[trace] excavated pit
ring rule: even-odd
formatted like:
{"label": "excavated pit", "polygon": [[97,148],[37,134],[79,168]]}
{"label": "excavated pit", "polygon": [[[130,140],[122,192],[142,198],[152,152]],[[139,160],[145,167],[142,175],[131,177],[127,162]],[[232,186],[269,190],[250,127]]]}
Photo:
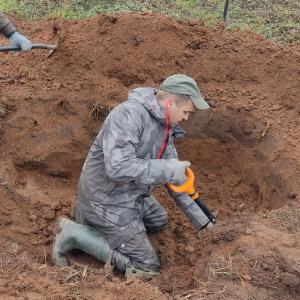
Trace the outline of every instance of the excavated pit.
{"label": "excavated pit", "polygon": [[207,113],[199,113],[192,118],[190,124],[186,124],[187,138],[183,141],[178,143],[179,152],[186,159],[190,159],[199,178],[197,180],[200,190],[215,209],[224,217],[244,211],[253,212],[265,209],[275,209],[284,204],[288,189],[284,180],[267,158],[271,148],[277,143],[272,135],[264,136],[266,125],[248,114],[229,111],[220,112],[214,111]]}
{"label": "excavated pit", "polygon": [[[222,28],[206,29],[200,21],[183,22],[156,15],[121,14],[113,17],[99,15],[90,19],[75,21],[56,20],[29,22],[13,19],[22,31],[36,40],[55,40],[58,31],[62,45],[57,53],[49,58],[44,53],[36,51],[17,56],[1,55],[0,98],[0,241],[3,254],[0,258],[6,269],[0,272],[0,295],[6,296],[18,293],[29,298],[37,295],[28,293],[32,290],[41,295],[54,297],[106,297],[114,300],[122,288],[124,299],[132,299],[133,291],[138,299],[160,299],[173,298],[198,287],[199,280],[211,280],[211,260],[231,251],[235,259],[241,251],[245,257],[247,247],[243,243],[257,244],[262,253],[269,251],[259,238],[248,239],[250,223],[257,215],[286,206],[297,207],[299,198],[300,159],[299,154],[299,73],[300,55],[298,46],[278,46],[250,32],[227,32]],[[155,196],[168,211],[170,221],[166,230],[150,237],[161,260],[162,269],[160,278],[147,283],[125,283],[118,272],[113,276],[104,272],[101,263],[81,253],[73,253],[71,257],[73,262],[70,269],[60,270],[51,265],[49,256],[54,235],[55,220],[61,215],[70,216],[76,193],[76,185],[85,156],[107,113],[126,98],[128,89],[140,86],[158,86],[164,78],[173,73],[187,73],[197,80],[213,110],[194,114],[184,126],[187,132],[186,138],[176,141],[180,158],[190,160],[196,176],[196,186],[208,206],[218,213],[218,223],[212,233],[205,233],[199,238],[186,217],[162,188],[155,190]],[[298,292],[297,281],[290,289],[290,281],[285,278],[278,286],[278,299],[285,294]],[[245,287],[238,281],[221,281],[227,288],[236,283],[238,289]],[[264,296],[273,297],[272,288],[266,287]],[[251,284],[254,294],[259,292],[256,282]],[[16,277],[16,283],[11,283],[9,277]],[[300,277],[294,269],[289,274]],[[269,240],[270,245],[280,239]]]}

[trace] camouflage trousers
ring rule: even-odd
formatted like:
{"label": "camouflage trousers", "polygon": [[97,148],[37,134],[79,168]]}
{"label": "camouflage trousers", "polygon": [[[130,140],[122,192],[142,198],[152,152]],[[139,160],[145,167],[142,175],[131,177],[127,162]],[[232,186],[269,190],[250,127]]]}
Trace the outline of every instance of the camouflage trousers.
{"label": "camouflage trousers", "polygon": [[75,217],[77,222],[81,224],[87,224],[96,228],[106,237],[110,247],[112,249],[111,260],[111,264],[121,271],[125,272],[127,268],[132,268],[132,267],[146,271],[151,271],[158,272],[160,268],[159,260],[155,251],[147,235],[147,232],[151,233],[160,231],[165,228],[168,222],[167,214],[165,210],[153,196],[143,198],[142,214],[139,218],[134,220],[128,225],[123,227],[119,226],[104,228],[97,225],[96,218],[92,218],[92,222],[85,217],[79,206],[75,205]]}

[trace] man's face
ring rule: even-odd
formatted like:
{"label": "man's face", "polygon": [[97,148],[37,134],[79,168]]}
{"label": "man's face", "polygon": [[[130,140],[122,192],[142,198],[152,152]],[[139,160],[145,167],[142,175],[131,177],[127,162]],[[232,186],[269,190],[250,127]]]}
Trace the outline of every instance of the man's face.
{"label": "man's face", "polygon": [[191,100],[176,102],[175,99],[171,99],[169,109],[169,122],[171,127],[174,127],[178,122],[187,121],[188,121],[190,113],[194,112],[195,108]]}

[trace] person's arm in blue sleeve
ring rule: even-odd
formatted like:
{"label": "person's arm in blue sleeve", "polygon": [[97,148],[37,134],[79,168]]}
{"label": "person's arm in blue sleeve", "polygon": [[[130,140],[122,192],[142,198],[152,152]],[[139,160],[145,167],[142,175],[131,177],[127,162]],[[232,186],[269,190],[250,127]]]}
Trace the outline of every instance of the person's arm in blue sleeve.
{"label": "person's arm in blue sleeve", "polygon": [[28,39],[23,35],[17,31],[15,26],[9,20],[6,15],[1,12],[0,13],[0,31],[3,35],[9,39],[10,43],[11,46],[20,47],[22,51],[27,51],[31,50],[32,44],[29,39]]}

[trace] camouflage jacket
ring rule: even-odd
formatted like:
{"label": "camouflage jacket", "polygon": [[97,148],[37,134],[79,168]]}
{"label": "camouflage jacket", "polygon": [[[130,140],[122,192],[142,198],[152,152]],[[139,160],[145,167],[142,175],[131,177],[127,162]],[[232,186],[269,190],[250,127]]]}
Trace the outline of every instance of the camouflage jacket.
{"label": "camouflage jacket", "polygon": [[5,15],[1,12],[0,13],[0,33],[1,33],[7,37],[10,37],[16,30],[16,28],[14,26]]}
{"label": "camouflage jacket", "polygon": [[[89,151],[82,170],[78,186],[78,197],[77,204],[88,219],[93,220],[102,227],[125,226],[132,221],[138,219],[141,213],[141,199],[149,196],[155,186],[167,183],[173,178],[172,163],[170,159],[178,157],[174,144],[174,138],[185,133],[179,125],[170,130],[168,143],[161,160],[156,158],[162,143],[165,127],[165,111],[158,103],[155,96],[155,88],[137,88],[129,92],[128,100],[119,105],[110,112]],[[197,230],[209,221],[203,212],[187,194],[169,192],[182,209]]]}

